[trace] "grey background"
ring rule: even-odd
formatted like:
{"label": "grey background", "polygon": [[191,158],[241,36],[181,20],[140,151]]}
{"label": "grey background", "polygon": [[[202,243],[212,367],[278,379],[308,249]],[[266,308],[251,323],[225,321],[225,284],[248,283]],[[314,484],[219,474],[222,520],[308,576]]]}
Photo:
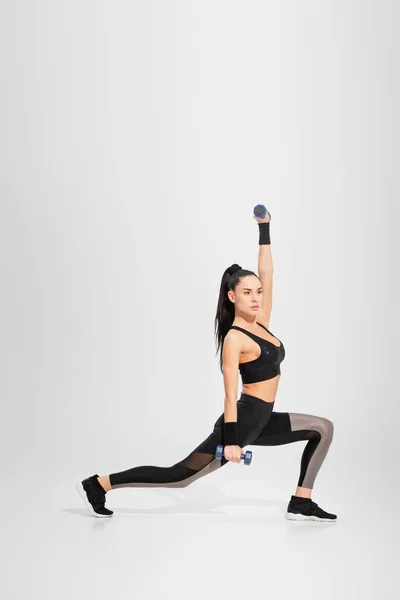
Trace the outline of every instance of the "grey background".
{"label": "grey background", "polygon": [[[381,1],[118,1],[19,1],[0,3],[1,91],[0,103],[1,281],[1,363],[4,580],[7,598],[45,598],[138,594],[141,599],[229,594],[233,598],[273,591],[276,597],[321,597],[366,597],[398,597],[393,570],[398,544],[398,358],[398,219],[399,95],[398,2]],[[184,490],[117,490],[107,495],[107,504],[117,513],[107,522],[89,518],[75,490],[75,482],[96,472],[101,475],[143,464],[169,466],[184,457],[208,435],[223,409],[224,388],[216,354],[213,326],[222,271],[232,262],[257,270],[258,228],[251,211],[260,202],[272,213],[271,236],[275,272],[271,329],[287,348],[275,410],[318,414],[335,422],[335,437],[313,491],[313,500],[340,517],[335,525],[287,523],[282,516],[296,485],[303,444],[253,449],[252,469],[231,464]]]}

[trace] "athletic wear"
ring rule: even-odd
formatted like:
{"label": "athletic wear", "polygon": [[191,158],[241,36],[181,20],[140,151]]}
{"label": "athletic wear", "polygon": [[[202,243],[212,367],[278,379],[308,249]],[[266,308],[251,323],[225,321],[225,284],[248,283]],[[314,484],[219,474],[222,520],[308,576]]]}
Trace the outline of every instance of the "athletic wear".
{"label": "athletic wear", "polygon": [[224,425],[224,433],[225,445],[229,446],[230,445],[239,445],[238,436],[238,426],[237,421],[232,421],[230,422],[225,422]]}
{"label": "athletic wear", "polygon": [[[249,331],[238,326],[232,325],[230,329],[237,329],[250,336],[260,347],[261,351],[259,357],[253,360],[238,364],[243,384],[255,383],[270,379],[281,373],[280,364],[285,357],[285,349],[281,340],[279,347],[275,344],[260,337]],[[265,326],[257,322],[257,324],[269,333],[273,335]]]}
{"label": "athletic wear", "polygon": [[336,521],[337,517],[336,515],[329,513],[320,508],[315,502],[308,498],[297,497],[292,495],[287,508],[286,517],[291,520],[307,520],[328,522],[332,522]]}
{"label": "athletic wear", "polygon": [[[325,418],[304,414],[273,411],[275,402],[266,402],[257,397],[242,393],[237,403],[238,442],[242,449],[247,445],[269,446],[282,445],[298,441],[307,441],[302,455],[298,485],[311,489],[331,443],[333,434],[333,423]],[[124,487],[185,487],[202,477],[225,465],[229,461],[223,456],[221,460],[215,458],[216,447],[220,444],[225,445],[224,432],[224,413],[222,413],[215,423],[212,433],[182,460],[168,467],[146,465],[138,466],[116,473],[110,474],[110,482],[113,489]]]}
{"label": "athletic wear", "polygon": [[106,492],[97,479],[100,475],[96,474],[83,480],[76,485],[78,492],[81,496],[90,512],[96,516],[102,518],[109,517],[114,513],[105,507],[105,496]]}
{"label": "athletic wear", "polygon": [[[259,245],[269,245],[271,244],[270,233],[270,221],[266,222],[264,222],[258,223],[259,231]],[[270,219],[271,217],[272,216],[268,213]]]}

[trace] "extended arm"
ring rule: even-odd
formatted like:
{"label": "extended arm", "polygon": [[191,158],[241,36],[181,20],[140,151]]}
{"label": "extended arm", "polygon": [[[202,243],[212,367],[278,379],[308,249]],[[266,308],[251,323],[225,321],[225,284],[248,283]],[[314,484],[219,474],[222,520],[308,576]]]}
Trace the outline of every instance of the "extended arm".
{"label": "extended arm", "polygon": [[269,273],[273,273],[273,265],[271,249],[271,244],[259,244],[258,265],[258,272]]}
{"label": "extended arm", "polygon": [[258,267],[258,272],[261,283],[263,296],[263,303],[259,313],[261,322],[268,328],[272,307],[273,273],[273,265],[270,238],[270,222],[260,221],[258,222],[259,230],[259,244]]}

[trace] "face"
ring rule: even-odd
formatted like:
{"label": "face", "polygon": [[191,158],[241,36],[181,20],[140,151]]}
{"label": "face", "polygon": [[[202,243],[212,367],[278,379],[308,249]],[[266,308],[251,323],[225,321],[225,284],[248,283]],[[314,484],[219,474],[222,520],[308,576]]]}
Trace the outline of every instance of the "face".
{"label": "face", "polygon": [[[249,275],[241,278],[234,292],[229,290],[228,295],[231,301],[234,301],[235,308],[235,312],[244,313],[249,315],[258,313],[261,308],[262,302],[262,289],[260,281],[255,275]],[[258,308],[251,308],[255,306]]]}

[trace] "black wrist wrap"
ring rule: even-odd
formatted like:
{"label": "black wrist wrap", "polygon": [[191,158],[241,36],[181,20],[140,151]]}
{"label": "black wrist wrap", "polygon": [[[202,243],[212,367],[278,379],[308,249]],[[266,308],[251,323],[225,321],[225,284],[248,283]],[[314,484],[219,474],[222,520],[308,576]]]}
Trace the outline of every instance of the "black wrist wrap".
{"label": "black wrist wrap", "polygon": [[270,222],[261,222],[263,223],[258,223],[259,229],[259,245],[269,245],[271,244],[270,235]]}
{"label": "black wrist wrap", "polygon": [[230,422],[226,423],[225,421],[224,426],[224,442],[226,446],[231,445],[239,445],[238,442],[237,422]]}

